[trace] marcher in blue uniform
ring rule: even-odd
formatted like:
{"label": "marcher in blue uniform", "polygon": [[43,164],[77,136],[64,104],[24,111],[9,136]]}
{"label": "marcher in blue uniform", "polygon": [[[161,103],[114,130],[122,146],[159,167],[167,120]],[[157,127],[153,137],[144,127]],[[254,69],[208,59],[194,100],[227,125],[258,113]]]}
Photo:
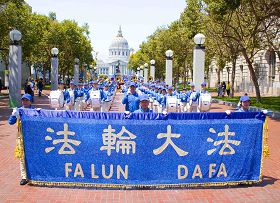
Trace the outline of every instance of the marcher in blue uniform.
{"label": "marcher in blue uniform", "polygon": [[179,94],[180,104],[181,112],[185,112],[187,111],[186,107],[189,100],[189,95],[191,94],[187,94],[186,89],[187,88],[183,88],[183,89],[180,95]]}
{"label": "marcher in blue uniform", "polygon": [[[20,181],[20,185],[24,185],[28,183],[28,178],[27,180],[26,172],[24,167],[25,165],[24,158],[22,159],[20,159],[20,168],[21,176],[22,180]],[[32,98],[33,97],[29,94],[24,94],[21,99],[21,104],[23,105],[19,108],[33,108],[31,104]],[[10,116],[8,121],[10,125],[14,125],[19,117],[19,113],[18,108],[15,108],[13,111],[11,116]],[[16,139],[17,145],[17,146],[20,145],[21,147],[22,143],[22,138],[19,132],[18,135]]]}
{"label": "marcher in blue uniform", "polygon": [[137,110],[133,112],[135,113],[150,113],[154,112],[150,109],[149,108],[149,96],[145,94],[144,94],[140,96],[140,108]]}
{"label": "marcher in blue uniform", "polygon": [[[67,104],[69,104],[71,101],[70,95],[68,91],[68,90],[65,89],[64,82],[59,82],[59,90],[62,91],[64,98],[64,105]],[[65,106],[64,107],[65,109]]]}
{"label": "marcher in blue uniform", "polygon": [[136,84],[133,82],[131,82],[130,85],[130,89],[128,93],[124,96],[122,100],[122,104],[126,105],[125,106],[125,110],[130,112],[134,112],[135,110],[139,109],[139,96],[137,92],[136,91]]}
{"label": "marcher in blue uniform", "polygon": [[[198,92],[195,91],[195,86],[193,82],[191,83],[190,84],[190,90],[186,93],[188,98],[188,102],[187,107],[188,112],[197,112],[198,98],[199,95]],[[192,96],[193,95],[195,96]]]}
{"label": "marcher in blue uniform", "polygon": [[177,96],[173,93],[173,89],[171,85],[169,88],[168,86],[167,92],[167,96]]}
{"label": "marcher in blue uniform", "polygon": [[166,98],[167,94],[166,96],[167,93],[165,88],[164,87],[161,91],[159,104],[161,105],[162,109],[162,111],[166,109],[166,104],[167,96]]}
{"label": "marcher in blue uniform", "polygon": [[239,112],[250,112],[250,109],[249,108],[251,103],[250,100],[249,96],[245,95],[246,96],[241,96],[240,99],[241,107],[236,111]]}

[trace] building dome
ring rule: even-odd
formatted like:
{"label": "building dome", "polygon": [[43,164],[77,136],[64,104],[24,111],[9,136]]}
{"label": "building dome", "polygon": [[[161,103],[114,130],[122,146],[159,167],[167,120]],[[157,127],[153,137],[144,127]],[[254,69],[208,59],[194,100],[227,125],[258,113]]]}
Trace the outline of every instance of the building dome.
{"label": "building dome", "polygon": [[123,37],[121,28],[120,26],[118,33],[118,34],[113,40],[109,48],[110,49],[127,49],[129,48],[127,40]]}

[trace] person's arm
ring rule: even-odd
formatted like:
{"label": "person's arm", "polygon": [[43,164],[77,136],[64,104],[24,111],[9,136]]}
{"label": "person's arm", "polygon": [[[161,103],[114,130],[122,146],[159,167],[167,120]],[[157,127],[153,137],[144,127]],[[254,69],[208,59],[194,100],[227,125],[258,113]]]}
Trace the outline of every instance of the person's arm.
{"label": "person's arm", "polygon": [[128,94],[127,94],[123,97],[122,102],[122,104],[127,104],[128,102]]}
{"label": "person's arm", "polygon": [[107,98],[107,96],[105,92],[103,91],[101,91],[101,101],[105,101]]}
{"label": "person's arm", "polygon": [[14,125],[16,123],[17,119],[17,118],[19,115],[19,113],[18,108],[14,108],[11,116],[9,117],[8,122],[10,125]]}
{"label": "person's arm", "polygon": [[64,100],[67,102],[65,103],[70,103],[71,100],[70,95],[68,90],[67,89],[64,93]]}

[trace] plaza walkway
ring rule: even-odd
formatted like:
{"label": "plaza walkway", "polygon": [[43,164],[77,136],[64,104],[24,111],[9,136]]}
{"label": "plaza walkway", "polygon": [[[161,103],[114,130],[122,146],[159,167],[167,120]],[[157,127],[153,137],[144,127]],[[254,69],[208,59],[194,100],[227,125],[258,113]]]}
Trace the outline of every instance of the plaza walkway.
{"label": "plaza walkway", "polygon": [[[9,126],[7,120],[12,110],[7,108],[8,98],[0,98],[0,203],[5,202],[78,202],[114,202],[119,203],[123,202],[132,203],[142,203],[146,202],[159,203],[194,202],[280,202],[280,138],[279,134],[280,128],[280,121],[269,119],[269,137],[270,157],[265,159],[263,169],[264,180],[260,185],[228,187],[196,188],[165,190],[103,190],[72,188],[52,188],[29,186],[30,185],[19,186],[20,177],[19,166],[19,161],[14,158],[15,138],[17,129],[16,126]],[[40,98],[35,96],[35,107],[48,108],[48,98],[44,96]],[[123,107],[120,103],[122,95],[117,93],[111,111],[119,111]],[[214,103],[212,111],[224,111],[230,107]]]}

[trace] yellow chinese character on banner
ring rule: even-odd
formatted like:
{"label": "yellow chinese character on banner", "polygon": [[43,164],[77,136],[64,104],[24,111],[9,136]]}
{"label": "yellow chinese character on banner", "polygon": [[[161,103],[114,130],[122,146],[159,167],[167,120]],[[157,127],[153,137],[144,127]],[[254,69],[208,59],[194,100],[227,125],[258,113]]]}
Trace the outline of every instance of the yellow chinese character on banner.
{"label": "yellow chinese character on banner", "polygon": [[[224,132],[220,132],[218,133],[218,137],[224,136],[224,140],[215,141],[211,138],[209,137],[207,140],[207,142],[213,142],[214,146],[217,146],[223,144],[223,145],[219,152],[220,155],[228,155],[235,154],[235,150],[233,148],[230,144],[237,146],[239,146],[241,142],[242,141],[235,140],[231,140],[230,141],[229,136],[235,136],[235,132],[229,132],[229,126],[227,125],[225,125],[225,130]],[[208,156],[209,155],[210,155],[216,151],[216,148],[213,149],[207,151]],[[212,128],[210,128],[209,131],[210,132],[214,134],[216,134],[216,131]],[[227,149],[229,150],[226,150]]]}
{"label": "yellow chinese character on banner", "polygon": [[160,147],[156,149],[153,150],[153,153],[156,155],[158,155],[162,153],[166,148],[169,144],[171,145],[179,156],[185,156],[189,153],[185,151],[184,151],[175,145],[171,138],[178,138],[182,135],[178,134],[175,134],[171,133],[171,125],[168,125],[167,128],[167,133],[159,133],[157,136],[158,139],[165,138],[166,138],[166,140],[164,144]]}
{"label": "yellow chinese character on banner", "polygon": [[[135,154],[136,143],[133,141],[129,141],[136,138],[136,136],[130,132],[123,126],[121,130],[117,135],[117,137],[120,139],[117,142],[116,148],[116,152],[119,152],[120,148],[122,150],[122,154],[129,154],[131,149],[133,154]],[[128,136],[123,136],[126,132]]]}
{"label": "yellow chinese character on banner", "polygon": [[[68,131],[68,124],[66,123],[64,123],[64,129],[63,131],[59,131],[55,134],[58,135],[62,135],[64,136],[63,139],[57,139],[52,141],[52,144],[55,145],[60,143],[64,143],[63,144],[58,152],[58,154],[75,154],[75,151],[73,147],[68,143],[70,143],[76,146],[80,145],[81,142],[76,140],[70,139],[69,140],[68,136],[74,136],[75,134],[76,133],[72,131]],[[48,153],[54,149],[56,148],[54,147],[49,147],[45,149],[45,152]],[[54,130],[51,128],[47,128],[47,132],[54,133]],[[52,140],[52,137],[46,135],[45,140]]]}
{"label": "yellow chinese character on banner", "polygon": [[[112,150],[116,150],[117,154],[121,149],[122,154],[129,154],[131,150],[133,154],[135,154],[136,148],[136,143],[133,141],[131,141],[137,137],[129,131],[128,131],[123,125],[121,130],[119,133],[115,134],[115,128],[114,130],[110,124],[108,127],[108,128],[103,130],[104,133],[102,135],[103,141],[103,145],[105,145],[101,147],[100,150],[107,150],[107,155],[110,156]],[[129,136],[125,136],[126,133]]]}
{"label": "yellow chinese character on banner", "polygon": [[111,154],[111,150],[114,150],[115,148],[115,146],[114,146],[116,143],[117,135],[113,132],[115,132],[115,129],[112,129],[111,125],[109,125],[108,128],[103,130],[104,133],[102,135],[103,141],[103,145],[106,145],[100,148],[100,150],[107,150],[107,155],[110,156]]}

